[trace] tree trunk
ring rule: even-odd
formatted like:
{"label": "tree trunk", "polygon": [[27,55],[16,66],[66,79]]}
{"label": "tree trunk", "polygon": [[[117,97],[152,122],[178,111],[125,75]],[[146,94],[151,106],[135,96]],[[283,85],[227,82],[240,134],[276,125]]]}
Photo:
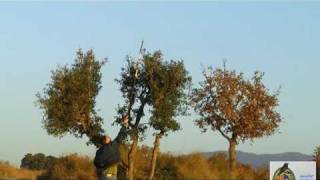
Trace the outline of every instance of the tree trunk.
{"label": "tree trunk", "polygon": [[160,148],[160,140],[162,135],[160,134],[156,134],[155,138],[153,151],[151,165],[151,170],[149,176],[149,180],[152,180],[153,179],[156,166],[156,162],[158,153]]}
{"label": "tree trunk", "polygon": [[130,150],[128,156],[128,180],[134,180],[134,171],[135,159],[137,150],[138,142],[138,134],[136,133],[134,133],[132,137],[133,142],[132,142]]}
{"label": "tree trunk", "polygon": [[231,140],[233,139],[229,140],[229,168],[231,176],[231,179],[234,180],[235,178],[235,173],[237,160],[236,159],[236,147],[237,143],[236,140]]}

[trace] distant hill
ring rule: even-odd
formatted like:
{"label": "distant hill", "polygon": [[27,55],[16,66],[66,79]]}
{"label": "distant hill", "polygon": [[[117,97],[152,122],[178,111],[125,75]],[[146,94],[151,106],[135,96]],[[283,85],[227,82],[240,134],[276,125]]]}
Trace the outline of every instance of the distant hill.
{"label": "distant hill", "polygon": [[[243,164],[248,164],[254,167],[268,166],[269,165],[269,161],[309,161],[313,159],[313,157],[312,156],[296,152],[288,152],[276,154],[260,154],[250,153],[239,151],[237,151],[237,160]],[[228,153],[225,151],[217,151],[215,152],[204,152],[203,155],[207,158],[211,157],[213,154],[220,153]]]}

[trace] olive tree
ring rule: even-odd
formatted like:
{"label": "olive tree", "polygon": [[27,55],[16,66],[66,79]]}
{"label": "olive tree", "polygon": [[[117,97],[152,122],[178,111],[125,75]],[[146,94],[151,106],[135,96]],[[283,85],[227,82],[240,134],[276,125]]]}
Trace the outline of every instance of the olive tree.
{"label": "olive tree", "polygon": [[176,121],[176,116],[185,114],[187,109],[187,96],[186,92],[190,86],[191,78],[186,70],[182,61],[164,61],[160,52],[158,52],[152,60],[146,61],[146,75],[148,78],[148,84],[150,88],[151,92],[151,117],[149,121],[151,127],[152,127],[156,130],[153,150],[150,170],[149,179],[153,179],[156,165],[156,161],[157,157],[160,147],[160,140],[164,135],[168,135],[170,131],[174,132],[180,129],[180,124]]}
{"label": "olive tree", "polygon": [[[139,140],[143,139],[146,128],[150,125],[159,132],[156,136],[156,141],[159,141],[160,137],[171,130],[174,131],[180,128],[178,123],[173,118],[178,114],[180,105],[183,103],[183,99],[185,95],[183,91],[190,78],[189,78],[182,62],[178,61],[164,62],[162,60],[162,55],[160,51],[157,51],[153,53],[145,53],[140,61],[135,61],[128,57],[126,58],[127,62],[126,66],[122,70],[120,78],[116,80],[120,86],[120,90],[124,99],[124,103],[118,107],[118,114],[116,123],[119,123],[122,116],[128,115],[129,119],[129,124],[131,131],[131,142],[128,155],[128,177],[130,180],[134,179],[134,167],[138,144]],[[143,119],[146,109],[149,109],[151,116],[149,120]],[[155,146],[155,153],[157,151],[158,146]]]}
{"label": "olive tree", "polygon": [[98,146],[99,138],[104,131],[102,128],[103,119],[98,115],[95,108],[96,102],[96,98],[101,88],[101,68],[104,62],[97,61],[95,57],[94,53],[91,49],[85,53],[80,49],[77,53],[74,63],[70,66],[60,66],[55,70],[52,71],[51,80],[43,90],[43,92],[37,94],[37,103],[43,113],[42,123],[48,134],[58,137],[61,137],[69,133],[79,138],[85,135],[88,137],[89,141],[88,143],[92,143]]}
{"label": "olive tree", "polygon": [[138,141],[142,139],[145,131],[147,127],[147,124],[142,122],[143,118],[145,115],[145,108],[150,104],[151,100],[151,94],[150,89],[148,85],[146,73],[145,66],[143,65],[147,59],[152,59],[154,55],[148,54],[144,54],[141,62],[137,62],[128,56],[127,56],[126,60],[127,64],[121,70],[120,78],[115,80],[120,86],[120,90],[124,99],[124,103],[118,106],[118,115],[116,119],[115,123],[121,123],[121,117],[128,115],[129,119],[128,123],[131,130],[130,136],[131,142],[129,149],[128,156],[128,164],[126,165],[128,169],[127,175],[129,180],[134,180],[134,168],[136,155],[138,147]]}

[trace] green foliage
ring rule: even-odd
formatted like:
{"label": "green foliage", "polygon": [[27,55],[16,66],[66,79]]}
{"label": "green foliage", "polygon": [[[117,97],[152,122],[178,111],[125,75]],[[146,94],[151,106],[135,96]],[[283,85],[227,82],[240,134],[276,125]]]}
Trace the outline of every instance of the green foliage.
{"label": "green foliage", "polygon": [[20,167],[22,168],[34,170],[43,170],[48,169],[52,166],[56,159],[55,157],[51,156],[45,156],[44,154],[40,153],[35,154],[33,155],[29,153],[25,155],[21,161],[21,163]]}
{"label": "green foliage", "polygon": [[127,114],[129,115],[129,123],[131,127],[137,127],[140,133],[143,133],[146,128],[145,124],[140,123],[141,118],[144,116],[144,109],[147,105],[151,107],[151,114],[150,123],[155,129],[167,132],[169,130],[178,130],[181,126],[172,118],[184,112],[186,108],[186,95],[184,91],[189,84],[190,86],[191,77],[189,77],[182,61],[173,61],[167,62],[162,60],[162,55],[160,51],[157,51],[152,54],[147,52],[143,57],[142,65],[134,61],[129,57],[127,57],[127,65],[122,70],[120,78],[116,80],[120,85],[120,90],[125,101],[123,105],[118,107],[118,115],[116,122],[121,124],[121,117]]}
{"label": "green foliage", "polygon": [[121,124],[121,120],[123,116],[128,115],[129,117],[129,126],[133,129],[132,133],[139,134],[143,135],[147,127],[146,125],[141,123],[141,119],[145,114],[144,109],[151,101],[151,93],[147,81],[145,68],[140,64],[134,61],[129,57],[126,58],[127,65],[121,69],[120,79],[115,80],[120,86],[120,90],[124,99],[124,103],[122,106],[118,106],[118,115],[116,118],[115,123]]}
{"label": "green foliage", "polygon": [[174,131],[180,129],[180,124],[173,118],[178,115],[186,113],[187,103],[187,95],[185,94],[186,88],[190,86],[191,82],[191,78],[186,70],[182,61],[175,61],[171,60],[170,62],[163,60],[161,52],[157,51],[152,55],[149,54],[145,56],[144,62],[145,62],[146,75],[148,80],[148,85],[150,89],[151,95],[151,102],[150,104],[152,108],[151,112],[150,125],[156,130],[158,130],[162,133],[166,133],[171,130]]}
{"label": "green foliage", "polygon": [[[191,79],[185,69],[182,61],[173,61],[167,62],[162,60],[162,55],[160,51],[157,51],[152,54],[148,53],[144,54],[141,62],[135,62],[127,56],[127,65],[122,70],[120,78],[116,80],[120,85],[120,90],[125,101],[123,105],[118,107],[118,115],[115,122],[120,124],[122,116],[127,115],[129,116],[129,124],[132,130],[131,137],[133,141],[129,153],[129,179],[133,179],[133,172],[134,160],[136,157],[136,147],[138,143],[138,139],[142,140],[144,137],[144,133],[148,126],[148,124],[155,129],[160,131],[161,136],[165,134],[170,130],[175,131],[180,129],[180,125],[176,121],[174,117],[185,112],[186,106],[186,97],[185,90]],[[141,123],[142,118],[145,114],[144,111],[149,106],[151,113],[151,117],[148,123]]]}
{"label": "green foliage", "polygon": [[85,134],[89,138],[91,143],[97,144],[99,141],[98,137],[104,132],[101,126],[103,121],[101,117],[97,115],[95,108],[96,98],[101,88],[101,67],[104,63],[97,61],[92,50],[85,53],[84,54],[81,49],[77,52],[77,56],[73,63],[70,67],[66,66],[59,66],[56,70],[52,71],[51,81],[42,92],[37,94],[38,102],[39,107],[43,110],[43,120],[42,122],[44,127],[50,135],[61,137],[68,133],[72,134],[77,137],[81,137]]}

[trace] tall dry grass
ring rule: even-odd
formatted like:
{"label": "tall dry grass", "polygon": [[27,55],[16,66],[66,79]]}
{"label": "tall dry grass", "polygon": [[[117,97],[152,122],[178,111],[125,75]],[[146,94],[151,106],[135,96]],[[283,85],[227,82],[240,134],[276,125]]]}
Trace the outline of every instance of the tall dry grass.
{"label": "tall dry grass", "polygon": [[[156,174],[154,178],[164,180],[173,180],[177,179],[182,180],[230,180],[230,174],[228,166],[228,159],[226,155],[222,153],[213,155],[212,157],[208,159],[204,157],[202,153],[195,153],[186,155],[179,156],[175,156],[168,154],[160,154],[157,163]],[[236,171],[236,176],[237,180],[268,180],[268,168],[260,168],[256,170],[250,166],[238,163]]]}
{"label": "tall dry grass", "polygon": [[21,169],[11,165],[9,163],[0,161],[0,179],[7,179],[11,178],[20,179],[25,179],[34,180],[43,172],[34,170]]}
{"label": "tall dry grass", "polygon": [[[228,166],[228,159],[226,154],[214,154],[211,158],[207,159],[200,153],[196,153],[185,155],[176,156],[168,153],[159,153],[154,180],[230,180],[230,174]],[[68,155],[62,156],[55,160],[52,166],[44,172],[22,169],[17,168],[6,163],[0,163],[0,178],[35,179],[39,176],[37,180],[92,180],[96,179],[95,170],[92,159],[86,156],[82,156],[75,154]],[[137,180],[142,180],[147,179],[150,171],[150,164],[152,149],[145,146],[143,146],[138,149],[136,161],[135,178]],[[250,166],[238,163],[236,175],[237,175],[237,180],[268,180],[268,168],[264,168],[254,169]],[[121,152],[123,159],[123,163],[127,165],[127,149],[125,146],[121,148]],[[123,172],[118,170],[122,175],[121,177],[125,177],[126,171],[124,167]]]}
{"label": "tall dry grass", "polygon": [[177,179],[192,180],[196,179],[207,180],[215,179],[219,178],[217,176],[218,172],[214,169],[213,169],[209,166],[209,162],[205,159],[203,155],[198,153],[194,153],[196,154],[192,154],[178,157],[175,162],[175,164],[177,171]]}

